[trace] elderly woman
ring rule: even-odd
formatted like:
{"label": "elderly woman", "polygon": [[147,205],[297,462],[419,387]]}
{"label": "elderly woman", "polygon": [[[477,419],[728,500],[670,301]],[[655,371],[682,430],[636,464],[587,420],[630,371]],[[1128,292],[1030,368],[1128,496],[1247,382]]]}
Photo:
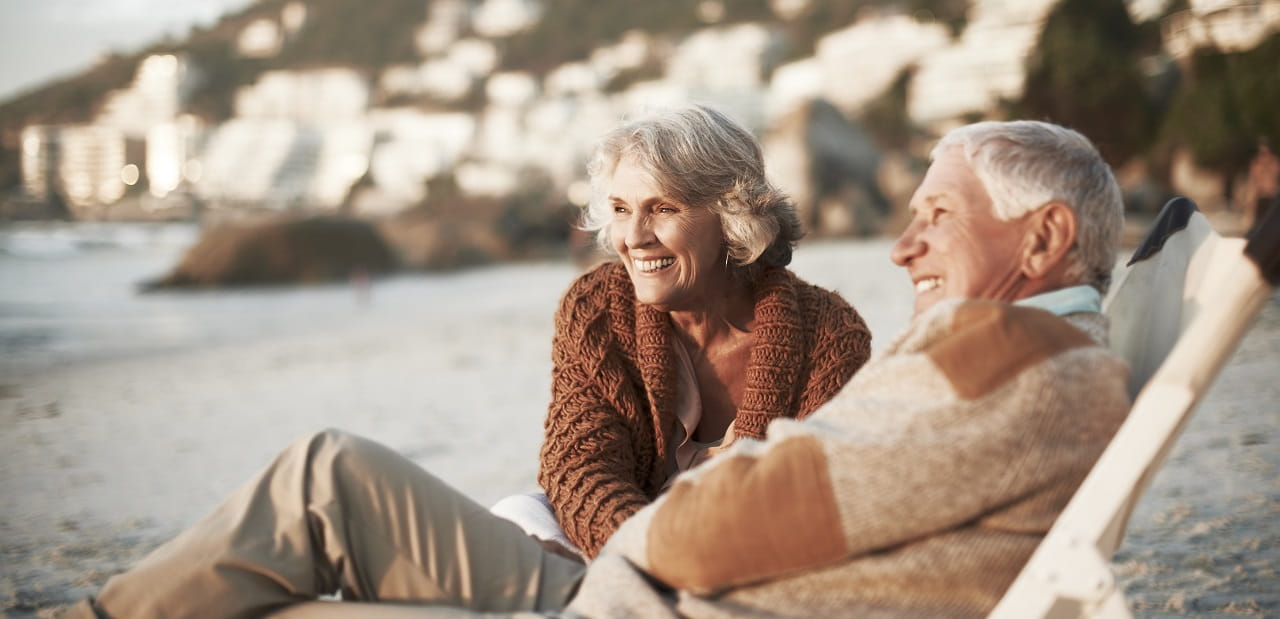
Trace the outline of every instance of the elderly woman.
{"label": "elderly woman", "polygon": [[570,287],[556,316],[553,383],[539,479],[569,542],[593,557],[619,524],[657,496],[678,472],[688,469],[740,437],[763,438],[769,421],[782,417],[803,418],[831,398],[870,355],[870,335],[860,316],[838,295],[803,282],[785,268],[802,233],[793,204],[766,180],[761,152],[753,136],[726,116],[705,106],[690,107],[648,115],[622,125],[604,137],[589,168],[593,191],[584,226],[597,231],[600,244],[620,259],[594,268]]}
{"label": "elderly woman", "polygon": [[[572,542],[592,557],[622,521],[655,498],[671,478],[739,437],[760,438],[772,418],[805,416],[835,394],[869,355],[869,333],[859,316],[835,294],[806,284],[784,269],[800,231],[792,206],[765,180],[760,150],[750,135],[723,115],[703,107],[691,107],[626,124],[605,139],[591,170],[598,191],[586,221],[622,260],[600,266],[573,283],[556,316],[553,387],[540,479]],[[210,515],[105,585],[97,597],[69,610],[73,617],[259,616],[338,590],[346,600],[422,602],[491,611],[556,609],[577,590],[586,566],[557,554],[387,448],[351,435],[327,430],[298,441]]]}

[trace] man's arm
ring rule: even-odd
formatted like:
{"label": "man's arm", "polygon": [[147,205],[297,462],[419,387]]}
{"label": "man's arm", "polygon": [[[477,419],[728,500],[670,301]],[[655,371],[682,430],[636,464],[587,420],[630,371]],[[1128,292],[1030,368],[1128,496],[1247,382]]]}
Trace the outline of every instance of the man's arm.
{"label": "man's arm", "polygon": [[[980,308],[957,312],[951,332],[916,351],[892,356],[866,368],[850,387],[808,421],[773,423],[767,442],[746,441],[706,465],[682,476],[666,496],[622,527],[610,547],[667,584],[697,593],[709,593],[890,548],[987,517],[992,527],[1048,528],[1051,516],[1004,519],[994,515],[1002,509],[1043,493],[1064,478],[1082,477],[1127,411],[1123,364],[1060,319],[1037,310]],[[1103,410],[1104,423],[1091,423],[1078,413]]]}

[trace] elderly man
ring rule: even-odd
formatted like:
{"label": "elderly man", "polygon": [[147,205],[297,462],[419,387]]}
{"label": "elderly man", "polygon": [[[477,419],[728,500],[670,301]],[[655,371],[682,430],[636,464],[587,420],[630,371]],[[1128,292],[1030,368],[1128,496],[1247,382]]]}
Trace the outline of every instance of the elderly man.
{"label": "elderly man", "polygon": [[[980,617],[995,606],[1128,412],[1125,364],[1105,348],[1106,323],[1098,308],[1112,265],[1122,215],[1119,191],[1111,172],[1087,140],[1073,131],[1037,121],[969,125],[947,135],[933,151],[933,164],[911,202],[913,220],[893,249],[893,260],[907,269],[916,288],[915,316],[906,330],[830,402],[804,422],[774,421],[764,441],[741,440],[718,457],[681,475],[665,495],[625,522],[587,569],[546,552],[511,525],[488,518],[440,482],[407,472],[410,463],[364,440],[328,432],[293,446],[245,490],[281,503],[297,492],[297,514],[259,523],[252,495],[220,510],[104,589],[99,610],[128,616],[191,613],[213,616],[258,614],[334,588],[368,600],[413,600],[482,611],[532,611],[594,617],[781,615],[795,616]],[[404,527],[386,517],[419,521],[414,540],[392,536]],[[362,607],[356,615],[405,613],[405,607]],[[467,561],[449,562],[458,545],[466,546]],[[352,545],[351,539],[373,539],[369,548]],[[381,517],[365,506],[382,503]],[[76,609],[92,617],[88,603]]]}

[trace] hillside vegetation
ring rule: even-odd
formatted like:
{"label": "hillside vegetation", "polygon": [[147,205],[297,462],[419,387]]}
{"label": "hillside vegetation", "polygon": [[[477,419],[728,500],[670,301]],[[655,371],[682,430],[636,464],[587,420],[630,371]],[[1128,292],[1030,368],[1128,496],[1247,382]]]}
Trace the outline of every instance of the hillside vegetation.
{"label": "hillside vegetation", "polygon": [[[1183,145],[1191,150],[1197,163],[1229,177],[1244,170],[1260,136],[1280,144],[1280,33],[1249,52],[1235,53],[1201,50],[1179,64],[1162,52],[1159,21],[1133,24],[1122,0],[1062,0],[1050,13],[1037,46],[1029,58],[1024,96],[989,115],[1052,120],[1075,127],[1095,139],[1114,166],[1139,157],[1153,162],[1152,170],[1166,169],[1170,151]],[[235,92],[270,70],[338,66],[357,68],[373,80],[388,66],[421,61],[414,42],[416,30],[426,20],[431,4],[425,0],[306,0],[307,21],[276,56],[266,59],[241,57],[235,50],[238,35],[253,19],[278,16],[289,0],[260,0],[206,28],[194,28],[182,40],[161,41],[136,53],[110,55],[80,74],[31,91],[0,104],[0,191],[8,191],[19,183],[18,141],[22,127],[32,124],[87,122],[94,117],[109,91],[127,86],[142,58],[153,53],[185,53],[202,78],[187,102],[187,110],[214,124],[231,117]],[[541,21],[528,30],[496,41],[500,55],[499,69],[544,73],[566,62],[584,59],[600,45],[613,43],[630,30],[642,30],[660,40],[675,41],[705,25],[689,0],[650,0],[643,2],[600,2],[596,0],[545,0]],[[966,0],[814,0],[805,12],[784,23],[772,17],[768,0],[726,0],[720,23],[767,21],[786,34],[782,61],[810,56],[822,35],[844,28],[872,10],[895,10],[947,25],[953,36],[960,36],[968,21]],[[913,74],[910,68],[857,119],[866,124],[883,149],[903,149],[918,132],[904,111]],[[482,103],[474,97],[459,104],[464,108]],[[1186,9],[1186,2],[1173,2],[1169,11]],[[646,73],[618,79],[653,78]]]}

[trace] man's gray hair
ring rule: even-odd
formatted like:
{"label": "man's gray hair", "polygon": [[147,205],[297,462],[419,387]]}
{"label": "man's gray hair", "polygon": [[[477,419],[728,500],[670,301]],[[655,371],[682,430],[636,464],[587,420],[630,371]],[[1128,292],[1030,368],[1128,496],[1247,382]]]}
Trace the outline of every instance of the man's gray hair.
{"label": "man's gray hair", "polygon": [[945,149],[957,147],[992,199],[996,217],[1006,221],[1019,218],[1054,201],[1065,203],[1075,212],[1077,219],[1077,240],[1067,258],[1072,262],[1066,276],[1074,281],[1091,285],[1106,294],[1123,223],[1123,205],[1121,193],[1112,171],[1089,140],[1076,131],[1045,122],[1020,120],[1003,122],[993,121],[971,124],[951,131],[940,140],[931,153],[931,159],[936,159]]}
{"label": "man's gray hair", "polygon": [[633,161],[649,174],[665,196],[687,206],[707,208],[719,216],[729,258],[737,267],[734,271],[751,282],[764,266],[786,266],[791,261],[792,251],[803,232],[794,204],[766,178],[761,148],[749,131],[722,113],[703,105],[691,105],[673,109],[648,111],[621,124],[601,139],[588,166],[592,195],[583,218],[583,229],[597,232],[598,243],[609,251],[609,227],[614,216],[606,194],[609,179],[622,159]]}

